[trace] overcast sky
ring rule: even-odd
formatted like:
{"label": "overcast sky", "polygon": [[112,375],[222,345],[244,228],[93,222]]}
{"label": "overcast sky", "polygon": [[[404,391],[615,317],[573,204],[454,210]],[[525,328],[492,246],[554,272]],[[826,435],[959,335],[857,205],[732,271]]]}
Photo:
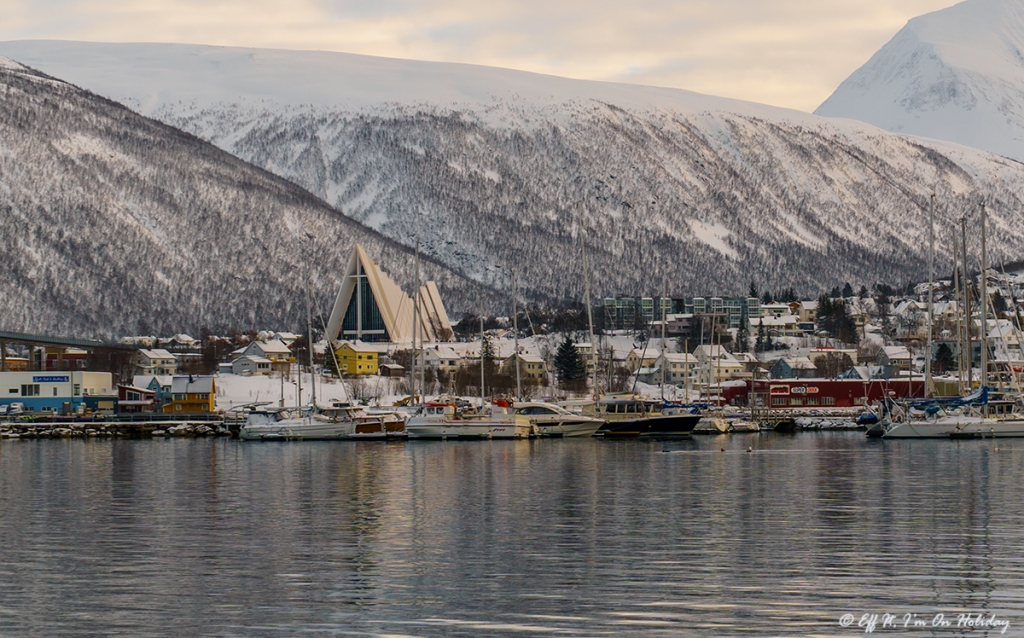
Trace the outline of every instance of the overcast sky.
{"label": "overcast sky", "polygon": [[0,40],[31,39],[64,39],[119,42],[170,42],[298,49],[318,49],[425,60],[475,63],[581,78],[668,86],[810,111],[817,107],[843,79],[865,62],[912,17],[956,4],[951,0],[635,0],[631,2],[597,0],[0,0]]}

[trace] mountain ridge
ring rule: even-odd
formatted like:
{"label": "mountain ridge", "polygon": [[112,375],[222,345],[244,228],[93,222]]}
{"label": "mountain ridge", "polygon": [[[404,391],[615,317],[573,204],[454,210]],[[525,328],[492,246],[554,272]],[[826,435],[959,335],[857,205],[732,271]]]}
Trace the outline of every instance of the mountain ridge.
{"label": "mountain ridge", "polygon": [[[17,46],[29,59],[61,70],[73,82],[146,108],[155,116],[297,184],[353,218],[408,246],[419,240],[426,254],[484,284],[503,287],[514,267],[525,295],[544,300],[581,299],[583,275],[579,266],[579,245],[587,237],[595,294],[653,294],[668,277],[671,295],[742,294],[752,278],[762,288],[791,287],[810,295],[839,283],[899,282],[922,277],[927,265],[923,224],[932,190],[939,194],[938,225],[952,225],[959,216],[986,200],[991,211],[990,248],[994,259],[1013,255],[1020,243],[1022,164],[955,144],[898,136],[868,125],[676,90],[598,83],[475,67],[467,77],[464,66],[384,60],[362,68],[365,56],[317,53],[317,60],[333,60],[332,75],[301,65],[311,53],[266,52],[185,45],[100,45],[44,42]],[[354,95],[349,105],[313,104],[289,80],[294,77]],[[263,96],[236,95],[237,85],[262,86]],[[0,42],[0,54],[15,46]]]}
{"label": "mountain ridge", "polygon": [[[0,218],[6,231],[1,239],[3,252],[0,323],[6,330],[110,337],[134,333],[243,329],[271,326],[296,327],[303,325],[305,308],[302,298],[302,252],[311,263],[310,282],[318,307],[330,309],[353,244],[357,240],[399,281],[412,281],[412,251],[331,209],[310,193],[178,129],[137,114],[116,103],[0,57],[0,129],[5,145],[0,157]],[[493,293],[426,259],[422,268],[454,302],[466,305],[482,295],[493,305]]]}

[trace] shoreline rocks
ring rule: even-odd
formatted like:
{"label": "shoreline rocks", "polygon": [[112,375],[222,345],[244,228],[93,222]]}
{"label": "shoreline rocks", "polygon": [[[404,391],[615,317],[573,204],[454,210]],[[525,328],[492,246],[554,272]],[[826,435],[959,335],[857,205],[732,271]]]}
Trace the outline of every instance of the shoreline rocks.
{"label": "shoreline rocks", "polygon": [[170,423],[165,422],[97,423],[26,423],[12,422],[0,423],[0,439],[104,438],[121,438],[146,439],[163,437],[190,438],[218,436],[232,436],[231,430],[221,424],[213,422],[190,422]]}

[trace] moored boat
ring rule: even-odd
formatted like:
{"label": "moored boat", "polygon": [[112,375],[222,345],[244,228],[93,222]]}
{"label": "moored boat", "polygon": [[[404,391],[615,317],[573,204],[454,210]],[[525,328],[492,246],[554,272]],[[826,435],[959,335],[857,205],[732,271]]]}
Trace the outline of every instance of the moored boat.
{"label": "moored boat", "polygon": [[533,433],[533,428],[528,417],[516,414],[511,407],[492,405],[489,411],[482,414],[474,412],[453,402],[449,403],[426,403],[420,410],[406,421],[405,429],[409,439],[514,439],[527,438]]}
{"label": "moored boat", "polygon": [[610,437],[617,436],[641,436],[690,435],[700,420],[701,416],[684,412],[668,413],[663,410],[663,401],[644,399],[631,395],[609,395],[598,401],[599,416],[606,420],[606,425],[599,429],[596,434]]}
{"label": "moored boat", "polygon": [[542,402],[518,402],[513,405],[517,414],[528,417],[540,436],[549,437],[583,437],[592,436],[605,423],[602,419],[575,413],[554,404]]}
{"label": "moored boat", "polygon": [[259,440],[263,441],[284,440],[381,440],[403,436],[402,422],[387,421],[383,418],[369,415],[360,406],[333,406],[314,410],[310,407],[296,408],[285,408],[275,407],[254,409],[249,412],[245,424],[240,428],[239,438],[243,440]]}

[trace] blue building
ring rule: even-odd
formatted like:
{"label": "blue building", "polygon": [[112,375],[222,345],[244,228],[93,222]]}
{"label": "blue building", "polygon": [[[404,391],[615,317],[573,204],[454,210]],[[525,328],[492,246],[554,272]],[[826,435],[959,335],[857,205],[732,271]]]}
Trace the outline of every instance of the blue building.
{"label": "blue building", "polygon": [[105,372],[70,371],[58,372],[0,372],[0,405],[9,405],[13,403],[22,403],[26,412],[56,411],[63,413],[77,412],[79,406],[88,404],[90,408],[99,401],[104,403],[103,409],[107,409],[106,402],[110,402],[109,409],[113,410],[117,398],[112,374]]}

